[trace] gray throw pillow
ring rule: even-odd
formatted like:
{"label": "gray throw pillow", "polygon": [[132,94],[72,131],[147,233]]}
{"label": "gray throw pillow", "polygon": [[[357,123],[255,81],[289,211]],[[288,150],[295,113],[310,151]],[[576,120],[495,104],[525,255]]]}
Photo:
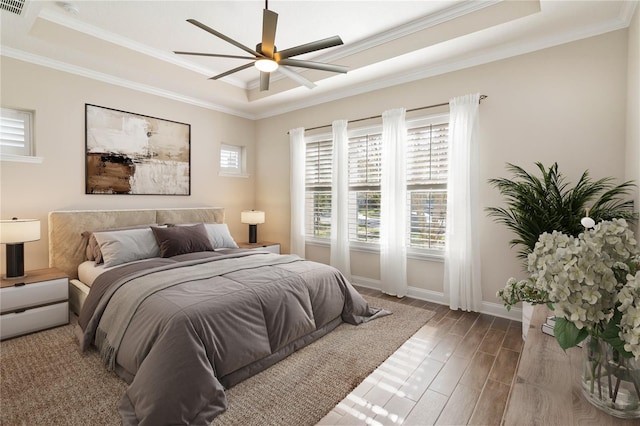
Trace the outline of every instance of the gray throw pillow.
{"label": "gray throw pillow", "polygon": [[[237,244],[231,235],[226,223],[204,223],[208,235],[214,249],[227,248],[239,248]],[[167,224],[171,227],[176,226],[180,227],[187,226],[192,226],[198,223],[190,223],[186,224]]]}
{"label": "gray throw pillow", "polygon": [[160,250],[160,256],[165,258],[188,253],[206,251],[215,251],[210,241],[206,230],[203,224],[198,224],[191,226],[167,227],[168,228],[151,227]]}

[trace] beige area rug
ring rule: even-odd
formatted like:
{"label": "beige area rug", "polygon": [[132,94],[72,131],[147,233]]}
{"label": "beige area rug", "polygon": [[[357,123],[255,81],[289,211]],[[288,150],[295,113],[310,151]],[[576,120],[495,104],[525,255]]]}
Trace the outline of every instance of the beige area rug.
{"label": "beige area rug", "polygon": [[[391,310],[394,314],[357,326],[342,324],[329,334],[261,373],[235,386],[227,392],[229,409],[215,420],[213,425],[314,425],[403,343],[434,315],[430,311],[371,296],[365,296],[371,305]],[[105,369],[95,349],[81,355],[71,325],[13,339],[0,343],[0,425],[117,425],[122,423],[116,407],[127,386],[119,377]]]}

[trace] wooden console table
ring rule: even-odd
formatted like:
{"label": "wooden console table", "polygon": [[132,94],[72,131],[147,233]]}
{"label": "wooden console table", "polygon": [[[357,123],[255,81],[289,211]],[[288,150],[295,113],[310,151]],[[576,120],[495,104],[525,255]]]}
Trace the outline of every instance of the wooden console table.
{"label": "wooden console table", "polygon": [[601,426],[610,425],[639,425],[639,420],[624,420],[608,415],[587,402],[582,395],[580,381],[582,354],[582,348],[572,347],[565,353],[552,336],[542,333],[541,326],[551,312],[545,305],[537,305],[534,310],[530,326],[505,414],[503,425],[543,425],[574,426],[595,425]]}

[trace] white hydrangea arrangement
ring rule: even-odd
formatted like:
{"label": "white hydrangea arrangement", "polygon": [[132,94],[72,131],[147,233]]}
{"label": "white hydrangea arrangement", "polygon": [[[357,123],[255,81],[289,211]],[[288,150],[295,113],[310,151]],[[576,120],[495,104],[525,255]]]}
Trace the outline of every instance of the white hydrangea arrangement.
{"label": "white hydrangea arrangement", "polygon": [[575,346],[590,335],[607,341],[626,358],[640,359],[640,250],[632,232],[623,218],[598,223],[592,229],[586,230],[576,238],[557,231],[542,234],[528,258],[529,280],[509,279],[505,288],[497,292],[497,297],[502,300],[508,309],[517,302],[526,301],[534,304],[547,303],[557,317],[554,332],[556,338],[563,349]]}

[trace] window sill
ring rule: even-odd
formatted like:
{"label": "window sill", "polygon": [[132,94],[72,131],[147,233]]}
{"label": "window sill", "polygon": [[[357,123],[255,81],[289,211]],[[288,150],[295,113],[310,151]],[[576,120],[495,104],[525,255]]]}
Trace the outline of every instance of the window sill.
{"label": "window sill", "polygon": [[[407,248],[407,258],[410,259],[423,260],[439,262],[444,262],[444,251],[438,251],[414,248]],[[349,246],[351,251],[355,251],[367,253],[372,253],[379,254],[380,250],[379,246],[373,244],[369,244],[354,242],[350,242]],[[329,240],[325,239],[317,239],[307,238],[305,242],[307,244],[316,246],[329,248],[331,244]]]}
{"label": "window sill", "polygon": [[18,155],[12,154],[0,154],[0,161],[7,162],[35,163],[39,164],[44,162],[44,157],[28,156]]}
{"label": "window sill", "polygon": [[219,176],[222,177],[226,177],[243,178],[247,178],[251,176],[249,174],[239,173],[233,173],[223,172],[219,172]]}

